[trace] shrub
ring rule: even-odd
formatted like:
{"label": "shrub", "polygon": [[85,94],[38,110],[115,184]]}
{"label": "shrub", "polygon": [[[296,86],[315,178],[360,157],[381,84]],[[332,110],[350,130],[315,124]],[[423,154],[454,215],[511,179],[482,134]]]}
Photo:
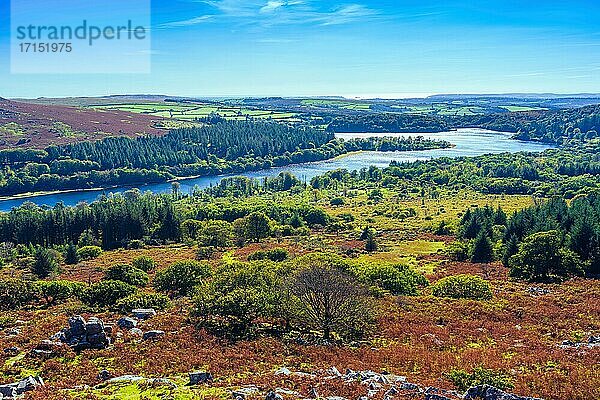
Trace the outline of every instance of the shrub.
{"label": "shrub", "polygon": [[113,280],[105,280],[92,285],[85,290],[82,295],[82,299],[86,304],[94,306],[110,306],[115,304],[120,300],[136,292],[136,287],[121,281]]}
{"label": "shrub", "polygon": [[0,310],[6,311],[15,310],[21,308],[37,299],[39,294],[38,289],[34,282],[26,281],[19,279],[8,279],[4,280],[0,280]]}
{"label": "shrub", "polygon": [[358,264],[351,267],[351,270],[360,281],[370,285],[374,285],[395,295],[404,295],[413,296],[418,294],[419,287],[428,285],[427,279],[421,274],[417,272],[409,266],[396,264],[397,265],[368,263],[370,264]]}
{"label": "shrub", "polygon": [[53,305],[59,302],[65,301],[72,297],[80,297],[85,289],[85,285],[82,283],[65,280],[55,280],[51,281],[41,281],[37,283],[40,294],[46,301],[47,305]]}
{"label": "shrub", "polygon": [[169,308],[171,305],[169,298],[165,295],[157,293],[135,293],[133,294],[121,299],[116,303],[116,309],[123,313],[130,313],[133,309],[144,308],[151,308],[159,310],[163,310]]}
{"label": "shrub", "polygon": [[155,288],[172,296],[186,296],[191,293],[195,286],[199,285],[203,279],[211,275],[210,265],[196,261],[188,260],[190,261],[180,261],[175,263],[164,269],[157,272],[153,283]]}
{"label": "shrub", "polygon": [[107,280],[112,280],[121,281],[127,283],[131,285],[140,287],[144,286],[148,283],[149,279],[148,274],[142,270],[126,264],[117,264],[112,266],[106,271],[104,279]]}
{"label": "shrub", "polygon": [[484,368],[485,367],[475,367],[472,373],[468,373],[463,370],[453,370],[446,375],[449,380],[453,382],[457,389],[463,392],[474,386],[483,385],[489,385],[502,390],[509,390],[515,388],[509,375],[502,372]]}
{"label": "shrub", "polygon": [[80,260],[88,260],[93,259],[99,257],[102,253],[103,252],[101,248],[97,246],[82,246],[84,247],[80,247],[77,251],[78,256]]}
{"label": "shrub", "polygon": [[476,276],[463,274],[463,275],[450,276],[439,280],[432,287],[432,294],[437,297],[447,297],[457,299],[488,300],[492,298],[492,293],[490,284],[482,278]]}
{"label": "shrub", "polygon": [[132,261],[132,266],[145,272],[149,272],[155,269],[156,265],[155,261],[150,257],[148,256],[139,256]]}
{"label": "shrub", "polygon": [[550,231],[536,233],[526,237],[519,247],[518,253],[510,258],[509,263],[511,268],[510,276],[531,281],[542,282],[561,280],[573,275],[579,275],[583,273],[582,264],[577,254],[562,245],[560,235],[557,231]]}
{"label": "shrub", "polygon": [[258,251],[250,255],[248,258],[249,261],[264,260],[268,260],[276,262],[280,262],[284,261],[288,258],[289,254],[287,250],[282,248],[276,248],[271,250],[263,251]]}
{"label": "shrub", "polygon": [[77,253],[77,248],[73,243],[69,244],[65,253],[65,263],[71,265],[77,264],[79,261],[79,257]]}
{"label": "shrub", "polygon": [[237,263],[226,265],[217,271],[213,280],[198,287],[194,299],[195,306],[192,315],[198,318],[199,326],[208,329],[218,335],[237,338],[249,336],[254,320],[273,317],[280,301],[281,292],[277,290],[280,286],[276,270],[271,263]]}
{"label": "shrub", "polygon": [[476,263],[488,263],[493,261],[494,255],[493,249],[491,241],[485,232],[481,231],[475,239],[471,253],[471,262]]}
{"label": "shrub", "polygon": [[199,247],[196,253],[196,259],[199,260],[210,260],[214,254],[215,252],[215,248],[213,247]]}
{"label": "shrub", "polygon": [[210,220],[212,221],[207,221],[201,224],[196,236],[201,247],[211,247],[222,248],[231,246],[232,242],[233,234],[232,226],[229,222],[216,220]]}
{"label": "shrub", "polygon": [[470,246],[469,242],[461,241],[456,241],[451,243],[446,246],[445,252],[452,260],[457,261],[465,261],[469,259],[470,251]]}
{"label": "shrub", "polygon": [[33,272],[41,278],[45,278],[53,274],[58,270],[59,265],[55,251],[40,247],[36,251],[35,256],[35,260],[33,266]]}

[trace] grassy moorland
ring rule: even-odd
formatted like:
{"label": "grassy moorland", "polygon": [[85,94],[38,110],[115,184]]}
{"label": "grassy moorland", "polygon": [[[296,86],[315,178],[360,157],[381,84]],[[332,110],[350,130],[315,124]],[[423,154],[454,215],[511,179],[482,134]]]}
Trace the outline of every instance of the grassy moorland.
{"label": "grassy moorland", "polygon": [[[155,283],[159,274],[175,262],[202,259],[217,278],[228,264],[250,269],[254,253],[284,248],[288,260],[270,263],[268,268],[295,267],[296,260],[314,252],[340,255],[350,265],[401,265],[424,274],[429,284],[410,294],[397,294],[379,280],[365,281],[374,288],[372,324],[366,332],[350,342],[343,338],[330,343],[297,342],[291,334],[320,335],[297,325],[292,332],[275,333],[259,327],[278,323],[266,314],[251,323],[256,329],[246,336],[225,337],[208,326],[201,327],[192,312],[196,306],[194,295],[172,296],[170,305],[156,316],[137,325],[143,330],[159,329],[166,333],[163,339],[143,341],[129,331],[115,327],[114,344],[105,349],[76,352],[62,345],[47,357],[32,356],[31,350],[39,347],[40,342],[67,325],[68,315],[100,316],[106,323],[115,323],[124,313],[109,305],[92,305],[82,296],[72,295],[49,305],[41,298],[16,309],[2,311],[0,348],[19,347],[15,353],[0,353],[1,381],[14,381],[29,375],[42,375],[47,386],[30,394],[30,398],[149,398],[204,399],[231,398],[230,390],[254,384],[264,391],[277,387],[296,391],[305,396],[316,386],[321,396],[356,396],[364,392],[364,385],[317,380],[299,375],[273,375],[280,367],[311,373],[334,366],[340,369],[386,371],[407,377],[410,382],[450,390],[458,388],[457,374],[473,372],[477,366],[499,375],[513,393],[550,399],[589,399],[598,396],[600,354],[597,348],[559,348],[564,339],[579,342],[598,332],[600,281],[579,276],[564,282],[534,283],[509,277],[509,269],[499,261],[480,263],[458,260],[451,250],[454,244],[463,242],[460,221],[467,211],[501,207],[508,214],[534,205],[532,196],[486,195],[469,190],[407,193],[390,187],[376,193],[376,185],[363,189],[349,188],[346,195],[331,189],[304,189],[296,186],[285,191],[268,191],[248,196],[220,196],[216,191],[201,198],[183,198],[175,203],[183,218],[181,239],[172,244],[131,243],[128,249],[106,250],[96,257],[67,264],[63,255],[46,280],[67,280],[88,286],[101,281],[114,264],[133,264],[141,255],[156,261],[149,273],[149,283],[136,290],[144,294],[160,292]],[[194,232],[189,221],[211,212],[224,217],[235,210],[262,209],[272,217],[268,204],[323,210],[328,217],[326,225],[306,222],[311,213],[302,211],[302,227],[281,235],[282,224],[271,218],[272,233],[263,239],[225,243],[202,256],[207,239],[201,231]],[[491,297],[483,299],[455,299],[434,295],[435,284],[444,277],[467,274],[483,278],[491,288]],[[2,268],[3,279],[18,276],[28,279],[39,255],[15,248],[15,257]],[[148,378],[169,378],[177,387],[135,382],[103,383],[97,374],[106,369],[114,376],[139,375]],[[211,384],[186,387],[188,371],[209,370],[215,378]],[[375,230],[377,248],[366,251],[366,240],[360,236],[366,225]],[[83,234],[81,246],[96,239]]]}

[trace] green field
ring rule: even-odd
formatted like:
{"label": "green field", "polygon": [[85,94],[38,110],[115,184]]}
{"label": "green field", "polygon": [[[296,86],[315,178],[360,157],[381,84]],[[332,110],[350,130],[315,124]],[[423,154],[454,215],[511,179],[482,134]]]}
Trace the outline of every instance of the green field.
{"label": "green field", "polygon": [[257,119],[270,119],[291,122],[298,122],[297,113],[282,112],[263,110],[258,110],[240,107],[225,106],[209,103],[162,103],[149,102],[145,103],[127,104],[95,105],[90,107],[100,110],[117,110],[144,114],[157,116],[174,120],[191,122],[208,116],[214,113],[218,114],[229,120],[245,120],[248,116]]}

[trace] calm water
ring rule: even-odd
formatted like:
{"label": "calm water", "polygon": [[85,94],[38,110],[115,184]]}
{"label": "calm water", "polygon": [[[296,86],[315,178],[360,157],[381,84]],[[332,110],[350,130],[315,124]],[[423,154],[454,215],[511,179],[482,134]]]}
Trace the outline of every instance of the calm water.
{"label": "calm water", "polygon": [[[417,136],[421,135],[428,138],[446,140],[454,144],[455,148],[420,151],[396,152],[365,152],[349,155],[335,159],[307,164],[297,165],[241,174],[253,178],[260,178],[274,176],[287,170],[302,180],[308,180],[327,171],[343,168],[350,170],[355,170],[372,165],[385,168],[392,161],[404,162],[446,157],[474,156],[495,153],[527,151],[536,152],[551,148],[551,146],[529,142],[523,142],[510,139],[511,134],[475,129],[460,129],[456,131],[428,134],[411,134]],[[92,202],[101,194],[118,193],[131,189],[131,186],[99,191],[85,191],[34,196],[26,198],[0,201],[0,211],[7,211],[28,201],[41,205],[53,206],[59,202],[63,202],[66,206],[71,206],[83,201]],[[180,181],[182,192],[187,193],[195,187],[205,188],[216,184],[223,178],[231,175],[195,178]],[[151,191],[156,193],[171,192],[171,183],[161,183],[138,186],[142,191]],[[341,138],[348,139],[359,137],[384,136],[412,136],[409,134],[395,134],[352,133],[336,135]]]}

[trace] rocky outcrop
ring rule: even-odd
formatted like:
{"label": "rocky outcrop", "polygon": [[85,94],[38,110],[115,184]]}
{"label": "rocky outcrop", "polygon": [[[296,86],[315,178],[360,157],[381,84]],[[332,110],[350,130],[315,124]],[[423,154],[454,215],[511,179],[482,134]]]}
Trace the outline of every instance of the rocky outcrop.
{"label": "rocky outcrop", "polygon": [[211,373],[210,372],[202,371],[196,371],[198,372],[193,372],[189,373],[189,381],[190,379],[189,385],[199,385],[197,384],[212,382],[213,378]]}
{"label": "rocky outcrop", "polygon": [[587,341],[583,342],[575,342],[570,340],[566,340],[562,342],[558,346],[564,349],[575,348],[575,349],[584,348],[591,348],[600,347],[600,335],[596,336],[590,336]]}
{"label": "rocky outcrop", "polygon": [[537,398],[525,397],[519,396],[507,393],[501,390],[489,385],[481,385],[470,388],[466,393],[464,397],[465,400],[542,400]]}
{"label": "rocky outcrop", "polygon": [[51,338],[60,341],[69,345],[76,351],[80,351],[86,349],[103,349],[109,346],[111,342],[110,335],[112,332],[112,327],[106,326],[99,318],[91,317],[87,321],[81,316],[75,316],[68,319],[69,327],[62,330]]}
{"label": "rocky outcrop", "polygon": [[5,385],[0,385],[0,399],[12,399],[22,395],[27,392],[32,391],[44,385],[44,383],[41,377],[36,377],[30,376],[20,381]]}

